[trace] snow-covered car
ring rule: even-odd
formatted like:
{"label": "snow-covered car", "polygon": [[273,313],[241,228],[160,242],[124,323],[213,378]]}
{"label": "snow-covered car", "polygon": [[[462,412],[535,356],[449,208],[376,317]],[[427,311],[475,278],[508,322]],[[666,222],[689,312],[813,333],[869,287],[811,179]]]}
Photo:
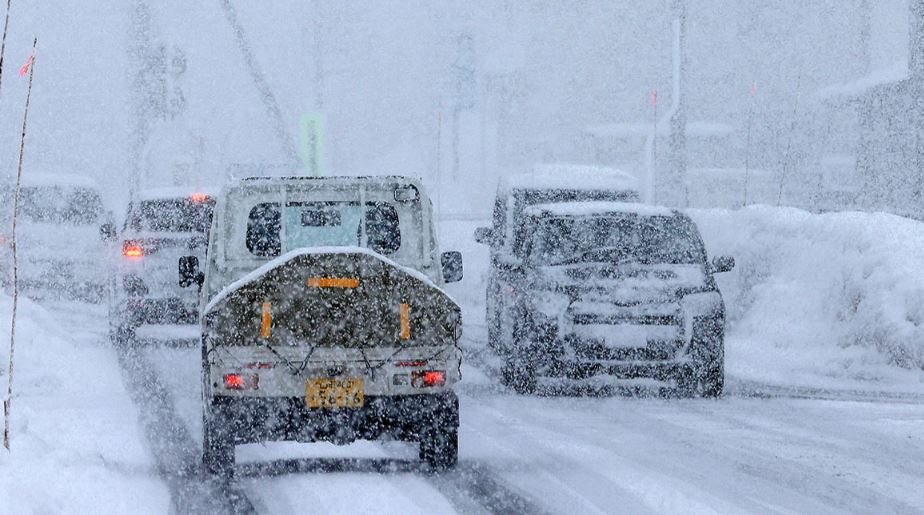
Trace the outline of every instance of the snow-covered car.
{"label": "snow-covered car", "polygon": [[[104,262],[107,240],[114,237],[111,214],[105,210],[98,187],[91,179],[75,174],[33,173],[23,175],[20,193],[19,217],[16,230],[18,273],[18,283],[21,289],[41,296],[58,295],[97,302],[104,298],[106,284]],[[3,282],[9,284],[11,276],[12,209],[15,193],[15,185],[5,182],[0,188],[0,205],[10,207],[0,215],[0,238]]]}
{"label": "snow-covered car", "polygon": [[733,269],[734,259],[720,256],[709,262],[695,222],[677,210],[634,203],[600,202],[541,203],[525,209],[514,231],[512,253],[498,258],[497,279],[501,293],[495,305],[495,346],[504,357],[503,380],[520,393],[533,392],[540,377],[582,380],[601,375],[624,379],[645,378],[674,383],[684,395],[720,396],[724,386],[724,343],[725,305],[713,275]]}
{"label": "snow-covered car", "polygon": [[614,169],[591,166],[563,164],[541,164],[535,166],[531,173],[514,175],[506,178],[499,184],[494,204],[492,226],[475,229],[474,239],[479,243],[489,246],[491,264],[486,292],[486,320],[488,328],[488,343],[496,352],[504,351],[497,345],[502,341],[499,333],[502,323],[500,318],[503,300],[508,293],[502,279],[506,265],[512,256],[515,244],[514,228],[521,226],[525,210],[533,205],[551,202],[573,202],[596,201],[635,202],[640,200],[636,179],[630,174]]}
{"label": "snow-covered car", "polygon": [[462,279],[461,253],[439,253],[431,203],[419,182],[405,177],[249,178],[227,186],[219,198],[204,271],[196,254],[183,258],[179,264],[180,283],[202,286],[202,372],[204,403],[203,463],[208,470],[219,473],[233,471],[234,445],[268,440],[327,441],[338,443],[389,438],[419,443],[420,458],[436,468],[453,466],[457,458],[458,400],[452,386],[461,379],[461,309],[440,287]]}
{"label": "snow-covered car", "polygon": [[[140,326],[151,326],[158,329],[158,336],[169,338],[184,335],[183,326],[198,328],[199,300],[197,292],[181,286],[177,279],[177,264],[181,256],[205,257],[215,201],[212,195],[201,189],[177,188],[144,190],[128,206],[123,229],[120,234],[119,256],[110,285],[110,320],[113,336],[122,339],[133,337]],[[192,331],[193,336],[199,337],[196,331]]]}

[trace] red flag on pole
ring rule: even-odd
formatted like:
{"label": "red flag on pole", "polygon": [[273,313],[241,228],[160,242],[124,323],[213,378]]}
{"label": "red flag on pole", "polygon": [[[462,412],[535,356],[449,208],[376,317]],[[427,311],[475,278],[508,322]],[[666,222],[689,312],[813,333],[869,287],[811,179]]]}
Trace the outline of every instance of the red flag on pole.
{"label": "red flag on pole", "polygon": [[651,93],[651,98],[652,106],[656,108],[658,104],[658,91],[654,89]]}
{"label": "red flag on pole", "polygon": [[33,49],[33,51],[28,58],[24,65],[20,68],[19,73],[19,77],[23,77],[29,73],[29,69],[34,62],[35,54]]}

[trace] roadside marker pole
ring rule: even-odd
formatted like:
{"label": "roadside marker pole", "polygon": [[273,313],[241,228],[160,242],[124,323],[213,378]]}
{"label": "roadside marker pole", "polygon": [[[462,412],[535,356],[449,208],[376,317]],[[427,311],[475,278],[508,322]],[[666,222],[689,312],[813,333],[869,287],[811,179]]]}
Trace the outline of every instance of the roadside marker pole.
{"label": "roadside marker pole", "polygon": [[744,206],[748,206],[749,186],[749,167],[751,147],[751,133],[753,113],[756,101],[757,91],[757,83],[753,82],[750,89],[751,99],[749,107],[747,122],[745,169],[744,198]]}
{"label": "roadside marker pole", "polygon": [[652,90],[651,95],[651,102],[653,110],[652,129],[652,141],[647,182],[648,196],[647,202],[652,204],[656,203],[655,186],[656,188],[657,160],[658,121],[658,90]]}
{"label": "roadside marker pole", "polygon": [[0,40],[0,91],[2,91],[2,76],[3,66],[5,51],[5,45],[7,36],[10,17],[11,4],[12,0],[7,0],[7,7],[6,11],[4,27],[2,36],[2,40]]}
{"label": "roadside marker pole", "polygon": [[13,290],[8,373],[8,382],[6,396],[3,403],[4,413],[3,445],[6,450],[10,451],[10,427],[15,341],[16,318],[18,303],[18,273],[17,250],[17,237],[16,228],[18,216],[25,144],[25,140],[27,132],[27,122],[31,96],[36,57],[37,37],[33,43],[32,53],[24,66],[20,69],[20,77],[29,74],[28,87],[23,120],[14,203],[14,209],[12,221],[12,236],[11,241],[13,272]]}

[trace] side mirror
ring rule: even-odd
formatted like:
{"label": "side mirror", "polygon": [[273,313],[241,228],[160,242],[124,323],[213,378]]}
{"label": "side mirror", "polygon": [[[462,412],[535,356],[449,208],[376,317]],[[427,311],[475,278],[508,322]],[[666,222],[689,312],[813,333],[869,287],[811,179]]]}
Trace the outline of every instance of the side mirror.
{"label": "side mirror", "polygon": [[201,287],[204,281],[204,273],[200,271],[198,258],[195,256],[184,256],[179,258],[178,266],[179,278],[179,286],[185,288],[194,285]]}
{"label": "side mirror", "polygon": [[716,256],[712,261],[709,267],[709,273],[722,273],[730,271],[735,267],[735,261],[733,257],[729,256]]}
{"label": "side mirror", "polygon": [[463,263],[462,254],[457,251],[450,251],[441,254],[441,263],[443,279],[445,283],[452,283],[461,281],[463,277]]}
{"label": "side mirror", "polygon": [[494,240],[493,230],[488,227],[478,227],[474,232],[474,238],[476,242],[481,244],[488,245],[492,245]]}
{"label": "side mirror", "polygon": [[116,239],[117,235],[116,229],[113,223],[108,222],[101,225],[99,231],[101,240],[106,241],[111,241]]}

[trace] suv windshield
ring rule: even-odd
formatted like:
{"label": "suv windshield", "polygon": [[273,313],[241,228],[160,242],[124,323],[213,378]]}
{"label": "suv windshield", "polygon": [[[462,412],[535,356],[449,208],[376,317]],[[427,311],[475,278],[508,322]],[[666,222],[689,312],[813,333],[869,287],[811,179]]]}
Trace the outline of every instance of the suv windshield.
{"label": "suv windshield", "polygon": [[523,237],[524,246],[521,250],[529,263],[542,265],[587,262],[617,262],[628,261],[645,263],[686,264],[704,263],[705,255],[701,240],[695,226],[689,219],[679,216],[642,216],[628,214],[619,216],[575,217],[557,217],[542,219],[536,228],[533,224],[524,224],[524,232],[529,227],[535,227],[530,236]]}
{"label": "suv windshield", "polygon": [[137,208],[133,212],[129,221],[130,228],[136,231],[169,232],[198,233],[206,233],[210,226],[215,202],[211,199],[203,200],[196,200],[184,198],[176,198],[174,199],[162,199],[141,201]]}
{"label": "suv windshield", "polygon": [[87,188],[73,188],[57,186],[23,186],[20,191],[20,216],[33,222],[73,225],[87,225],[96,223],[102,211],[102,203],[97,192]]}

